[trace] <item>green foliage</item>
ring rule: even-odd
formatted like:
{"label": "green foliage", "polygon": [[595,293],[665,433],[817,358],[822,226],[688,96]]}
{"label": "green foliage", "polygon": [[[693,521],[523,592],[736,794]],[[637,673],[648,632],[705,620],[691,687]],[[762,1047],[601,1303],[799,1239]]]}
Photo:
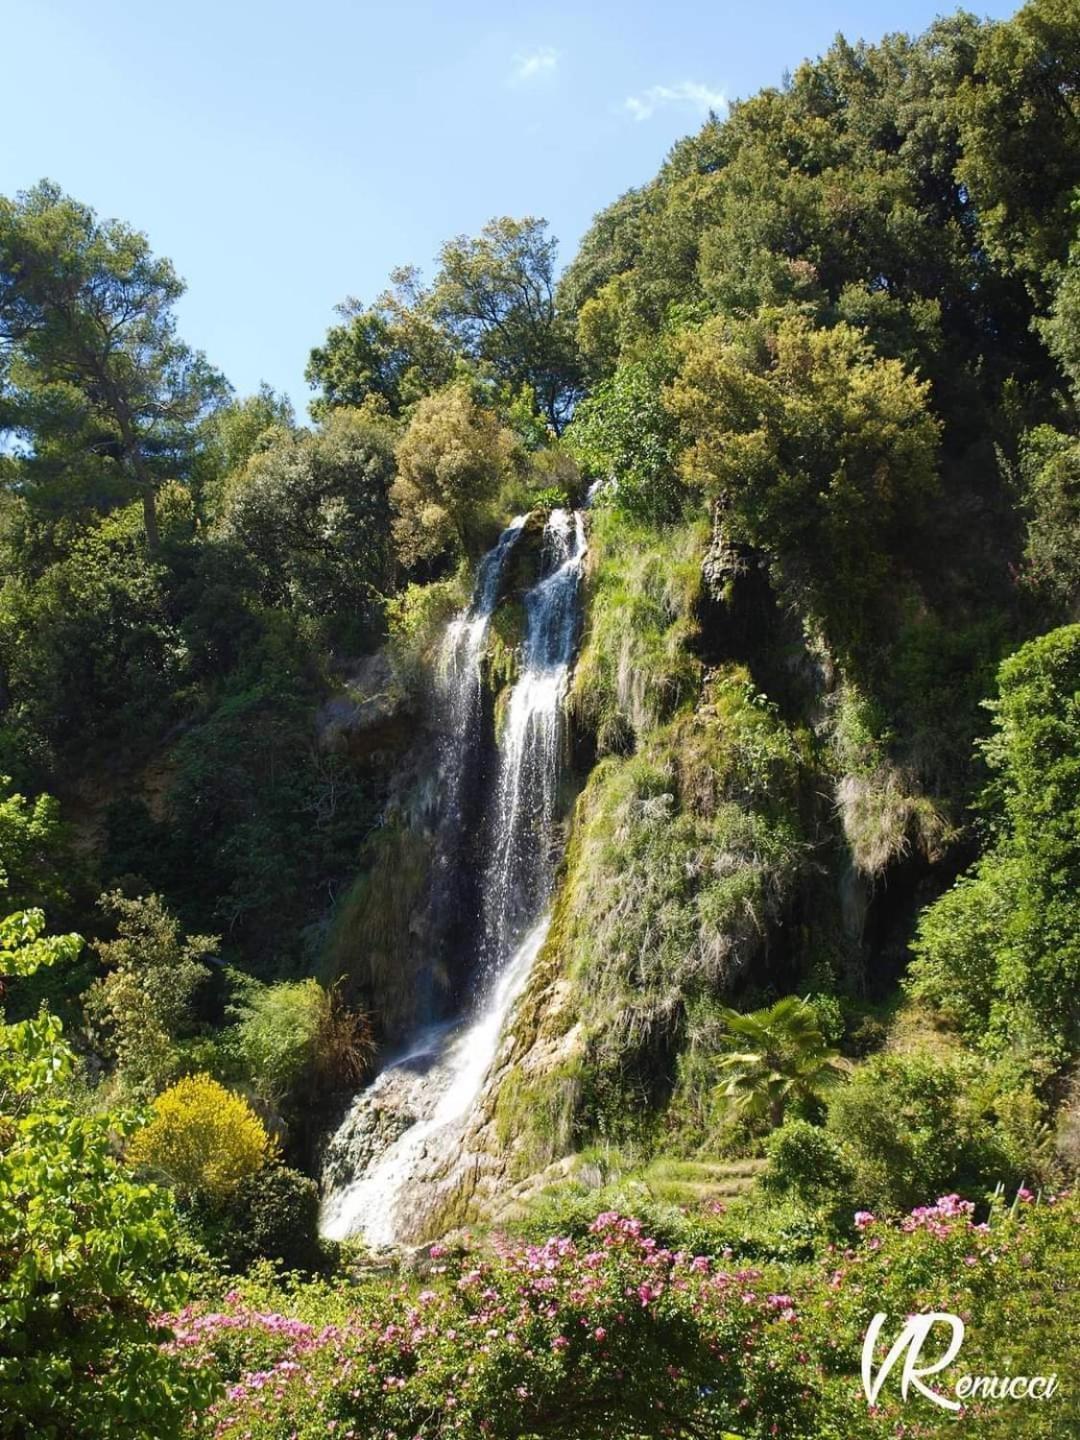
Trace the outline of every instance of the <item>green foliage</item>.
{"label": "green foliage", "polygon": [[231,1198],[244,1180],[260,1171],[272,1154],[272,1144],[264,1126],[245,1099],[229,1091],[206,1074],[182,1078],[155,1099],[148,1123],[135,1133],[126,1151],[129,1165],[164,1179],[182,1200],[220,1202]]}
{"label": "green foliage", "polygon": [[261,1258],[277,1261],[287,1270],[312,1270],[320,1267],[323,1258],[318,1239],[319,1194],[317,1184],[307,1176],[281,1165],[271,1165],[241,1181],[231,1202],[228,1217],[230,1245],[234,1262],[242,1268]]}
{"label": "green foliage", "polygon": [[982,1036],[993,1049],[1018,1051],[1032,1067],[1065,1064],[1080,1048],[1076,995],[1080,972],[1076,897],[1080,883],[1077,816],[1080,805],[1080,752],[1077,741],[1077,708],[1080,703],[1080,626],[1066,626],[1030,642],[1001,664],[998,699],[993,706],[994,733],[984,750],[995,780],[987,800],[996,802],[1000,831],[996,844],[954,891],[943,897],[922,919],[912,976],[915,993],[942,1004],[970,1036]]}
{"label": "green foliage", "polygon": [[[667,725],[649,732],[632,758],[609,756],[594,768],[575,811],[567,868],[536,985],[542,986],[550,971],[565,976],[570,992],[552,1024],[567,1029],[576,1022],[580,1073],[564,1097],[584,1131],[617,1138],[648,1123],[648,1106],[668,1097],[675,1047],[700,1057],[714,1055],[723,1043],[711,998],[725,994],[753,961],[790,900],[804,858],[797,818],[801,761],[798,746],[772,707],[761,701],[742,670],[716,674],[696,710],[686,709]],[[715,1086],[715,1073],[705,1061],[681,1071],[682,1083],[706,1092]],[[679,1092],[674,1103],[700,1109],[691,1095]],[[519,1033],[528,1034],[528,1012],[518,1021]]]}
{"label": "green foliage", "polygon": [[872,1057],[854,1070],[849,1082],[830,1097],[827,1130],[842,1145],[855,1174],[850,1193],[857,1205],[888,1211],[909,1208],[925,1196],[953,1189],[972,1198],[980,1198],[1000,1183],[1009,1188],[1036,1177],[1041,1172],[1042,1112],[1032,1093],[1007,1073],[999,1073],[973,1056],[941,1054],[926,1050],[903,1054],[887,1052]]}
{"label": "green foliage", "polygon": [[518,461],[515,439],[492,412],[479,406],[464,385],[456,384],[419,402],[396,451],[397,475],[390,494],[396,513],[393,528],[398,553],[405,567],[451,554],[458,557],[476,554],[487,520],[487,506]]}
{"label": "green foliage", "polygon": [[771,1133],[765,1144],[769,1168],[761,1183],[765,1188],[780,1195],[790,1194],[807,1207],[820,1208],[830,1204],[835,1206],[851,1194],[854,1175],[842,1147],[830,1133],[820,1127],[800,1118],[789,1118]]}
{"label": "green foliage", "polygon": [[765,1010],[744,1014],[728,1008],[719,1014],[734,1048],[717,1062],[724,1095],[746,1114],[766,1118],[773,1128],[782,1124],[788,1105],[813,1105],[843,1077],[849,1066],[826,1044],[815,1008],[797,996],[786,996]]}
{"label": "green foliage", "polygon": [[124,1089],[144,1097],[157,1093],[173,1077],[183,1058],[177,1044],[194,1030],[194,999],[207,974],[206,958],[215,955],[220,943],[217,936],[192,935],[182,939],[179,923],[157,895],[129,899],[118,891],[102,896],[99,906],[115,921],[118,938],[98,943],[96,950],[105,974],[90,987],[83,1001],[92,1039],[98,1051],[113,1062]]}
{"label": "green foliage", "polygon": [[321,974],[328,985],[343,979],[361,995],[387,1033],[399,1036],[416,1024],[418,1004],[427,975],[427,954],[415,943],[410,926],[424,901],[430,876],[432,847],[431,836],[396,812],[366,840],[355,880],[339,901],[321,961]]}
{"label": "green foliage", "polygon": [[701,666],[691,651],[698,632],[696,611],[702,592],[701,563],[706,541],[705,530],[700,522],[658,532],[627,522],[608,509],[596,511],[590,529],[591,566],[590,597],[586,629],[572,684],[571,705],[595,735],[600,753],[627,749],[694,696],[700,683]]}
{"label": "green foliage", "polygon": [[934,490],[940,424],[929,409],[929,389],[897,361],[877,358],[863,336],[845,324],[823,331],[796,317],[784,317],[772,329],[761,325],[739,328],[724,319],[711,322],[686,340],[684,362],[668,396],[691,444],[684,460],[685,475],[717,496],[735,538],[762,549],[771,559],[776,581],[787,598],[818,622],[842,657],[869,660],[876,616],[892,588],[891,559],[918,519],[919,510]]}
{"label": "green foliage", "polygon": [[944,1309],[966,1321],[964,1349],[930,1384],[950,1396],[960,1374],[1059,1375],[1056,1395],[1033,1403],[980,1399],[969,1402],[961,1420],[992,1440],[1041,1440],[1047,1433],[1068,1433],[1077,1415],[1076,1397],[1062,1384],[1061,1337],[1077,1324],[1074,1197],[1039,1204],[1028,1190],[991,1206],[987,1224],[954,1194],[926,1203],[897,1224],[861,1214],[861,1236],[847,1247],[791,1254],[798,1226],[793,1213],[764,1245],[743,1246],[740,1228],[752,1222],[748,1208],[721,1215],[657,1206],[632,1185],[622,1193],[634,1213],[607,1204],[610,1189],[585,1195],[530,1227],[534,1246],[501,1239],[492,1252],[461,1246],[432,1255],[423,1278],[411,1283],[350,1285],[272,1280],[263,1270],[236,1284],[223,1306],[192,1306],[175,1317],[181,1343],[195,1359],[221,1376],[228,1390],[215,1415],[223,1434],[261,1440],[314,1440],[335,1429],[432,1437],[482,1432],[501,1440],[553,1436],[633,1440],[674,1429],[714,1440],[765,1440],[774,1433],[800,1440],[880,1440],[904,1430],[940,1434],[942,1410],[912,1389],[903,1398],[895,1371],[871,1408],[860,1386],[861,1350],[870,1319],[882,1310],[892,1318]]}
{"label": "green foliage", "polygon": [[251,458],[278,435],[294,430],[295,418],[291,403],[287,397],[278,395],[264,382],[255,394],[238,400],[230,400],[216,409],[203,423],[201,446],[192,482],[206,511],[215,519],[221,502],[221,492],[227,477],[241,471]]}
{"label": "green foliage", "polygon": [[[227,944],[240,946],[255,973],[266,979],[288,973],[317,948],[331,908],[333,888],[351,875],[358,845],[370,827],[376,790],[372,777],[350,763],[348,756],[318,749],[312,729],[313,678],[305,672],[305,655],[290,629],[285,629],[248,656],[248,666],[228,684],[215,708],[185,733],[172,750],[173,765],[164,827],[151,827],[151,852],[138,832],[114,860],[119,872],[136,873],[175,896],[192,923],[221,930]],[[148,871],[147,862],[156,860],[160,869]]]}
{"label": "green foliage", "polygon": [[661,402],[662,385],[668,377],[664,364],[655,360],[622,363],[611,377],[603,381],[578,405],[567,438],[587,474],[609,484],[603,497],[625,515],[641,521],[661,522],[677,514],[685,495],[677,474],[677,426]]}
{"label": "green foliage", "polygon": [[906,985],[912,998],[930,1004],[944,1020],[976,1044],[986,1036],[997,992],[997,951],[1015,908],[1022,879],[1018,864],[1004,856],[990,853],[972,871],[960,877],[951,889],[920,915],[918,936],[913,948],[915,958]]}
{"label": "green foliage", "polygon": [[389,492],[393,474],[393,432],[387,422],[362,411],[334,409],[319,432],[276,431],[228,480],[221,504],[217,532],[250,569],[254,590],[261,603],[336,621],[337,633],[363,639],[377,632],[391,565]]}
{"label": "green foliage", "polygon": [[1075,438],[1044,425],[1027,434],[1021,462],[1025,509],[1027,514],[1026,578],[1055,618],[1073,618],[1080,598],[1080,564],[1077,559],[1080,543],[1080,445]]}
{"label": "green foliage", "polygon": [[[117,1119],[82,1114],[64,1085],[76,1062],[57,1021],[45,1011],[37,1019],[13,1025],[0,1023],[0,1436],[96,1434],[105,1437],[181,1436],[193,1410],[209,1392],[205,1381],[160,1345],[166,1334],[155,1317],[184,1298],[184,1277],[175,1271],[176,1221],[167,1193],[126,1177],[114,1154],[113,1134]],[[0,924],[0,970],[26,976],[42,965],[71,961],[82,945],[77,936],[44,937],[41,912],[11,915]]]}
{"label": "green foliage", "polygon": [[452,380],[456,358],[450,338],[431,317],[428,294],[422,288],[417,271],[407,266],[393,271],[390,287],[369,308],[353,298],[337,308],[343,322],[330,328],[324,344],[312,350],[305,374],[309,384],[323,392],[310,406],[315,419],[324,419],[335,407],[360,407],[370,400],[384,404],[391,415],[397,415],[408,406]]}
{"label": "green foliage", "polygon": [[577,372],[571,328],[555,304],[555,270],[557,241],[546,234],[546,221],[530,217],[519,220],[504,217],[490,221],[477,238],[459,237],[446,243],[439,254],[440,266],[430,296],[430,308],[464,356],[487,365],[513,389],[526,384],[537,399],[539,410],[557,433],[565,422],[577,391]]}
{"label": "green foliage", "polygon": [[69,900],[62,870],[69,862],[67,832],[61,821],[59,803],[51,796],[42,794],[32,799],[12,791],[10,777],[0,776],[0,790],[9,792],[0,797],[0,886],[5,904],[16,908],[39,905],[60,906]]}
{"label": "green foliage", "polygon": [[176,337],[172,308],[184,291],[169,261],[154,259],[144,236],[117,221],[100,222],[94,213],[45,181],[12,201],[0,196],[0,341],[10,348],[7,425],[33,440],[34,452],[26,468],[31,488],[40,474],[47,487],[52,470],[74,454],[76,473],[85,456],[102,457],[98,467],[118,473],[128,494],[140,497],[147,547],[155,552],[159,542],[154,498],[163,478],[184,474],[197,443],[196,422],[227,392],[224,380]]}
{"label": "green foliage", "polygon": [[171,612],[169,573],[162,561],[148,557],[142,537],[142,517],[138,506],[128,506],[87,527],[72,543],[66,555],[35,577],[9,577],[0,598],[0,648],[8,678],[8,721],[42,737],[63,761],[80,760],[100,747],[145,742],[146,732],[173,713],[174,695],[187,678],[186,651]]}
{"label": "green foliage", "polygon": [[958,171],[979,207],[981,230],[995,257],[1021,273],[1040,297],[1044,296],[1055,266],[1064,260],[1074,232],[1069,208],[1080,179],[1080,120],[1074,99],[1080,78],[1080,47],[1071,0],[1029,0],[1009,22],[988,29],[979,48],[974,71],[960,88],[957,103],[961,120],[963,155]]}
{"label": "green foliage", "polygon": [[370,1033],[365,1018],[344,1008],[337,990],[326,990],[315,978],[266,986],[236,974],[237,999],[231,1009],[238,1022],[234,1042],[237,1056],[256,1094],[272,1106],[290,1113],[309,1107],[321,1094],[358,1087],[366,1071],[372,1052]]}

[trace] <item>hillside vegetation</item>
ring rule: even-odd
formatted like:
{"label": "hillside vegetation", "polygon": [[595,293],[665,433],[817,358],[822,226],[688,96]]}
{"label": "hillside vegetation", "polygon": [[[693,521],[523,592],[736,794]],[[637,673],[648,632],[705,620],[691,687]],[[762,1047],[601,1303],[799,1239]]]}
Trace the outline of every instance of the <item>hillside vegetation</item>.
{"label": "hillside vegetation", "polygon": [[[182,281],[142,234],[45,182],[0,202],[0,1184],[0,1436],[27,1437],[685,1437],[1065,1436],[1080,1420],[1075,1364],[1080,1080],[1080,32],[1074,0],[1031,0],[1007,23],[956,13],[921,34],[834,47],[677,144],[654,179],[602,210],[564,270],[544,220],[503,218],[444,245],[431,278],[405,266],[373,302],[347,301],[309,362],[310,424],[269,388],[242,398],[175,328]],[[429,1246],[388,1260],[317,1237],[321,1146],[350,1097],[421,1020],[458,1011],[475,979],[467,922],[481,871],[467,776],[457,840],[465,890],[448,901],[437,864],[442,724],[435,683],[444,626],[468,602],[477,563],[512,515],[528,515],[484,645],[480,723],[490,750],[504,720],[547,512],[588,505],[583,631],[567,699],[569,734],[553,917],[474,1124],[488,1167],[431,1216]],[[876,1312],[961,1314],[969,1340],[939,1386],[966,1374],[1061,1375],[1050,1400],[974,1400],[957,1419],[894,1385],[870,1408],[858,1383],[862,1337]]]}

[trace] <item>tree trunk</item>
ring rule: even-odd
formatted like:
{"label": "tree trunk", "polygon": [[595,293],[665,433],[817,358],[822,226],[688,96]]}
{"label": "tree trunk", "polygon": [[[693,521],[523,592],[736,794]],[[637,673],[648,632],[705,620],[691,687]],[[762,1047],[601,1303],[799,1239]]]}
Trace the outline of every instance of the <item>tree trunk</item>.
{"label": "tree trunk", "polygon": [[154,490],[151,485],[144,484],[142,488],[142,502],[144,529],[148,553],[155,556],[160,548],[160,541],[156,511],[156,499]]}

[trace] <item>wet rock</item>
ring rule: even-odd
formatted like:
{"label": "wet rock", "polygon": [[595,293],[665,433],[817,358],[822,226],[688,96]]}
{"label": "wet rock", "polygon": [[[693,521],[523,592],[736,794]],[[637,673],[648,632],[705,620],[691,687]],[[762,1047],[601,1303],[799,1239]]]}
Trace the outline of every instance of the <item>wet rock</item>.
{"label": "wet rock", "polygon": [[384,648],[357,662],[345,678],[342,690],[323,703],[315,716],[318,746],[326,752],[360,754],[398,746],[409,739],[409,722],[415,713],[415,701],[399,672],[388,650]]}

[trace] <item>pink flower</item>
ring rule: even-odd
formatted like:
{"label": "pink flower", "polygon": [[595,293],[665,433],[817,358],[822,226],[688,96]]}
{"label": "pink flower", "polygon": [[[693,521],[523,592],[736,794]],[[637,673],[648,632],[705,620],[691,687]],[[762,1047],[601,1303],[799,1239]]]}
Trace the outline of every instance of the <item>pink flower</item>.
{"label": "pink flower", "polygon": [[558,1334],[551,1342],[552,1349],[558,1351],[562,1351],[568,1348],[570,1343],[567,1337]]}
{"label": "pink flower", "polygon": [[862,1230],[866,1229],[870,1225],[876,1223],[876,1217],[870,1212],[861,1210],[854,1213],[854,1223],[857,1229]]}
{"label": "pink flower", "polygon": [[602,1326],[596,1328],[594,1332],[594,1338],[601,1343],[606,1339],[607,1333],[606,1329]]}

